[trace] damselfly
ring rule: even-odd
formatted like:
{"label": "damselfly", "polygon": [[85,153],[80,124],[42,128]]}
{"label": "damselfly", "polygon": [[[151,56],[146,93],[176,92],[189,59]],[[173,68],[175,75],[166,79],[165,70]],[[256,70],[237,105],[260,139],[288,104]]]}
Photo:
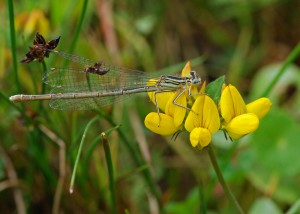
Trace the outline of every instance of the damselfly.
{"label": "damselfly", "polygon": [[[113,103],[126,97],[131,94],[146,92],[155,92],[155,101],[157,93],[163,93],[173,91],[179,91],[178,95],[173,101],[174,104],[180,106],[176,101],[181,95],[187,91],[191,96],[191,87],[201,85],[201,79],[195,71],[191,71],[188,77],[182,77],[167,75],[162,75],[154,78],[144,72],[122,68],[110,65],[103,62],[99,62],[68,53],[52,50],[48,50],[66,59],[82,65],[83,69],[76,69],[68,68],[64,69],[58,68],[52,68],[44,75],[43,80],[45,83],[51,85],[52,89],[50,94],[32,95],[25,95],[23,94],[11,96],[10,99],[12,102],[16,102],[40,100],[50,100],[50,107],[61,110],[82,110],[102,107]],[[156,106],[158,110],[158,105],[156,100]]]}

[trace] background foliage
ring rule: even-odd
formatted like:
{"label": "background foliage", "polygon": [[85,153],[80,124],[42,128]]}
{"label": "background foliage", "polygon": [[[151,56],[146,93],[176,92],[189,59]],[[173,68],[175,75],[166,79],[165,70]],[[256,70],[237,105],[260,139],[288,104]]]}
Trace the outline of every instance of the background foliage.
{"label": "background foliage", "polygon": [[[283,63],[299,42],[300,28],[299,1],[267,0],[240,1],[228,0],[154,1],[150,0],[136,1],[129,0],[117,1],[101,0],[89,1],[45,1],[0,1],[0,92],[0,135],[0,207],[1,213],[22,212],[56,212],[60,209],[67,213],[111,213],[116,208],[119,213],[155,213],[160,209],[168,213],[197,213],[206,211],[210,213],[231,213],[236,211],[224,194],[212,169],[206,152],[193,149],[189,142],[187,133],[182,133],[175,141],[150,133],[143,125],[144,116],[154,109],[146,95],[133,97],[129,102],[118,103],[98,111],[62,112],[50,109],[45,101],[20,104],[11,104],[8,100],[9,96],[20,93],[37,94],[50,91],[41,81],[45,68],[41,63],[17,64],[13,61],[22,59],[33,40],[35,32],[39,32],[49,40],[61,34],[61,40],[57,49],[93,59],[101,59],[112,64],[152,72],[163,69],[168,72],[179,71],[187,60],[202,56],[206,57],[206,65],[195,63],[193,67],[206,80],[210,81],[225,74],[227,83],[234,84],[243,94],[247,102],[260,97],[282,67]],[[255,133],[236,142],[225,141],[222,133],[218,133],[213,142],[219,163],[226,180],[245,211],[251,213],[296,213],[300,194],[299,128],[300,110],[299,88],[300,84],[299,59],[295,56],[268,96],[273,102],[272,111],[262,120],[259,128]],[[118,125],[122,125],[108,133],[115,179],[116,206],[112,206],[111,190],[103,146],[99,134]],[[78,166],[73,194],[69,194],[70,177],[83,133],[89,122],[98,115],[86,132],[81,158]],[[52,56],[44,64],[48,68],[61,64],[58,56]],[[14,5],[14,17],[15,31],[10,27],[8,7]],[[161,206],[157,206],[157,201],[161,202]]]}

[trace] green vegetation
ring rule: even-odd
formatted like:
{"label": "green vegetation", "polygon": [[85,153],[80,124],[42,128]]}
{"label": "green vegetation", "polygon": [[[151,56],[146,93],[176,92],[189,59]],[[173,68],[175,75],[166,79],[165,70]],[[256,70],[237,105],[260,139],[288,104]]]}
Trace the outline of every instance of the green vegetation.
{"label": "green vegetation", "polygon": [[[238,213],[238,208],[225,193],[233,194],[244,213],[300,213],[300,182],[299,140],[300,118],[299,18],[300,1],[267,0],[237,1],[230,0],[192,1],[129,1],[57,1],[16,1],[9,0],[0,2],[0,135],[0,213],[177,213]],[[187,132],[182,132],[172,138],[154,134],[144,127],[144,119],[149,112],[156,110],[147,95],[137,95],[113,105],[89,111],[58,111],[50,108],[47,101],[39,102],[11,103],[9,97],[16,94],[36,94],[49,93],[51,88],[42,81],[43,74],[53,67],[68,67],[69,63],[62,60],[59,56],[52,54],[41,63],[35,61],[25,65],[19,63],[32,44],[36,32],[41,33],[47,41],[61,35],[57,50],[66,52],[124,67],[152,73],[157,72],[168,74],[181,71],[188,59],[203,80],[210,82],[224,75],[226,83],[235,85],[248,103],[262,96],[269,97],[273,105],[268,115],[260,121],[259,128],[253,133],[238,140],[224,140],[224,132],[218,131],[209,147],[199,150],[192,147]],[[218,166],[230,190],[223,189],[219,182],[220,176],[213,169]],[[209,94],[214,94],[214,88],[221,88],[216,84],[209,87]],[[219,100],[217,94],[213,100]]]}

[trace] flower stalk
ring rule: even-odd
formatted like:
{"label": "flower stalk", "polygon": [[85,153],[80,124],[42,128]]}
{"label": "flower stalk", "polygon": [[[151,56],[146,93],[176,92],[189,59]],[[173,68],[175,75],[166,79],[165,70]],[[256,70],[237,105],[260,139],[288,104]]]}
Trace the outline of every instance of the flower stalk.
{"label": "flower stalk", "polygon": [[214,170],[215,171],[219,181],[223,189],[229,200],[233,203],[240,214],[244,214],[244,212],[242,208],[241,207],[233,194],[227,184],[223,176],[217,161],[215,154],[211,145],[207,146],[207,151],[211,162],[213,166]]}

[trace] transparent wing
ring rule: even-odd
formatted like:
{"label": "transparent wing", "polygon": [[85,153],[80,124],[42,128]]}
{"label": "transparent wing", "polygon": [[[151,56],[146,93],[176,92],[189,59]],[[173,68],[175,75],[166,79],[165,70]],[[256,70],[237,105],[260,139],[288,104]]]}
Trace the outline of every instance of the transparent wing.
{"label": "transparent wing", "polygon": [[[99,62],[75,55],[57,51],[50,51],[66,59],[81,65],[82,68],[78,69],[68,68],[63,69],[61,68],[52,68],[43,76],[43,81],[53,87],[51,93],[55,94],[72,93],[85,93],[99,91],[113,91],[123,89],[129,89],[143,87],[147,85],[155,85],[160,77],[153,77],[141,71],[128,69],[110,65],[103,62]],[[51,108],[62,110],[80,110],[93,109],[109,105],[131,97],[127,94],[126,94],[124,95],[106,96],[93,98],[59,99],[52,99],[49,104]],[[87,72],[86,68],[93,67],[97,64],[100,65],[107,71],[103,75],[91,72]]]}
{"label": "transparent wing", "polygon": [[63,99],[65,100],[54,99],[49,102],[49,106],[54,109],[59,110],[84,110],[88,110],[95,109],[107,106],[111,104],[116,103],[122,100],[124,100],[132,96],[128,95],[127,95],[122,97],[118,96],[120,97],[115,96],[105,97],[93,98],[89,98],[71,99]]}
{"label": "transparent wing", "polygon": [[67,68],[66,69],[56,68],[51,69],[44,75],[43,80],[45,83],[55,87],[65,88],[65,90],[73,89],[82,90],[89,90],[93,91],[115,89],[119,89],[144,86],[148,84],[155,84],[156,81],[154,79],[153,83],[149,83],[151,77],[147,75],[143,72],[137,71],[134,72],[123,69],[110,66],[110,70],[104,75],[97,74],[84,72],[84,70]]}

